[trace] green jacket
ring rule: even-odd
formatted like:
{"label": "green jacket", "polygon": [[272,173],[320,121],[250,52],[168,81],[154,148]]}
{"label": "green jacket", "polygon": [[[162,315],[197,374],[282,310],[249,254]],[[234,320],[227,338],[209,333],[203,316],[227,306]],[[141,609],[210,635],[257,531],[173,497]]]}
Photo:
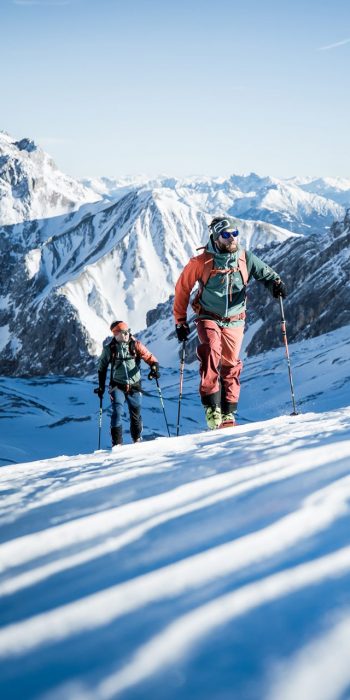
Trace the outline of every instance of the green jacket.
{"label": "green jacket", "polygon": [[98,368],[100,387],[105,385],[108,364],[112,364],[112,374],[110,383],[112,387],[118,384],[128,386],[139,384],[141,380],[140,363],[142,358],[149,366],[159,361],[140,341],[131,338],[129,342],[116,342],[115,337],[109,337],[104,341],[102,354],[99,359]]}
{"label": "green jacket", "polygon": [[[243,325],[246,308],[246,286],[238,267],[238,258],[242,248],[234,253],[224,253],[217,250],[211,238],[206,246],[206,250],[213,258],[213,269],[224,270],[225,272],[210,276],[208,280],[201,290],[200,299],[201,308],[198,314],[198,318],[209,319],[213,318],[210,313],[217,315],[222,318],[215,319],[220,326],[227,327]],[[174,312],[176,323],[182,323],[186,321],[189,300],[190,294],[196,282],[201,280],[201,275],[203,271],[203,266],[199,261],[202,256],[194,256],[185,267],[176,285],[175,291]],[[251,251],[245,251],[245,255],[248,277],[248,281],[253,277],[264,285],[272,293],[274,281],[280,279],[278,274]],[[242,319],[232,320],[220,320],[239,315],[243,315]],[[228,270],[237,268],[234,272],[227,274]]]}

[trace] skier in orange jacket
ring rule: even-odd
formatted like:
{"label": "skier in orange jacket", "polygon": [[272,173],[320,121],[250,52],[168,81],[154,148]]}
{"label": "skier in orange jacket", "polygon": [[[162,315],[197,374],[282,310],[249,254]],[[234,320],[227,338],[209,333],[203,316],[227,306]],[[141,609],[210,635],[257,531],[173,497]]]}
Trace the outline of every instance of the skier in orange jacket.
{"label": "skier in orange jacket", "polygon": [[212,429],[226,425],[234,425],[240,391],[240,377],[242,365],[239,355],[243,338],[246,313],[246,288],[251,276],[263,283],[275,298],[286,296],[286,288],[276,272],[250,251],[244,250],[239,244],[239,232],[235,226],[235,220],[228,216],[221,216],[213,219],[209,227],[210,237],[203,253],[190,259],[178,279],[175,290],[174,313],[178,342],[186,341],[190,332],[187,320],[187,309],[192,289],[198,281],[199,288],[192,305],[196,315],[196,324],[199,342],[197,353],[200,364],[200,385],[199,389],[208,427]]}

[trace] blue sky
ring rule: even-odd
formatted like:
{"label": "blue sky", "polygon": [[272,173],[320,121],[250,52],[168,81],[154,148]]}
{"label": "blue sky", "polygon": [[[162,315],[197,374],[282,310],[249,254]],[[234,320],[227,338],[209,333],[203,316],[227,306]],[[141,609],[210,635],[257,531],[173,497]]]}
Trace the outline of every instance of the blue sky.
{"label": "blue sky", "polygon": [[116,175],[141,173],[178,175],[195,174],[221,175],[252,171],[279,176],[304,174],[350,177],[349,151],[350,77],[350,4],[348,0],[263,0],[17,0],[2,0],[0,7],[2,80],[1,85],[0,127],[17,138],[29,135],[50,153],[60,168],[73,176]]}

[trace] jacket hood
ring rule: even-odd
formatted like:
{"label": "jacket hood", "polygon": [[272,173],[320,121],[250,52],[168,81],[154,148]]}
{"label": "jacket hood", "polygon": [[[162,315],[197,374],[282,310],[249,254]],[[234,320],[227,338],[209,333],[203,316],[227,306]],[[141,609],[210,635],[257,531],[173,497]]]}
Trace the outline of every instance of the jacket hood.
{"label": "jacket hood", "polygon": [[213,235],[211,234],[208,242],[205,248],[207,252],[214,254],[218,252],[215,246]]}

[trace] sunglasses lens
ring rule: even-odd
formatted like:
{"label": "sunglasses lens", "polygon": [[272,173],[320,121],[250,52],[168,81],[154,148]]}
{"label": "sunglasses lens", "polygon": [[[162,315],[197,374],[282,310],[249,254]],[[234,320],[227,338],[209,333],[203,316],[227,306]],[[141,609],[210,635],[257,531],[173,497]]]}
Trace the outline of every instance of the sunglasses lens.
{"label": "sunglasses lens", "polygon": [[220,234],[224,239],[228,239],[232,237],[236,238],[239,234],[239,232],[236,228],[236,230],[230,231],[224,231]]}

